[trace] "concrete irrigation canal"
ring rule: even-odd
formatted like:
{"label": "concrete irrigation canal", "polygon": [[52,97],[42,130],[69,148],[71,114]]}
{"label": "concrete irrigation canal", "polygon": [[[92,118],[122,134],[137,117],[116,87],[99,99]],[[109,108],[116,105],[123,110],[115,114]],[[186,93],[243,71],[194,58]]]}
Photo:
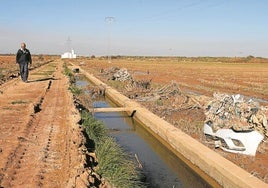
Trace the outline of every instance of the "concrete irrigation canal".
{"label": "concrete irrigation canal", "polygon": [[[138,161],[140,168],[145,176],[145,183],[150,187],[200,187],[198,188],[207,187],[213,186],[204,180],[204,179],[188,166],[169,149],[155,137],[138,122],[132,117],[135,113],[135,109],[121,107],[119,109],[110,99],[103,97],[98,97],[92,105],[93,107],[91,111],[94,115],[95,118],[103,122],[109,131],[110,136],[114,137],[119,144],[135,159]],[[79,76],[75,78],[77,87],[85,86],[93,83],[90,83],[86,80],[81,80]],[[134,111],[130,115],[125,112],[127,111]]]}
{"label": "concrete irrigation canal", "polygon": [[70,67],[80,71],[92,83],[105,91],[106,100],[95,101],[92,111],[97,119],[102,120],[110,130],[110,134],[117,139],[118,143],[122,145],[126,150],[138,157],[144,167],[144,171],[149,181],[153,187],[160,185],[166,187],[217,187],[221,186],[226,187],[266,187],[266,184],[234,164],[187,135],[164,120],[155,115],[136,102],[128,98],[109,86],[99,80],[79,67]]}

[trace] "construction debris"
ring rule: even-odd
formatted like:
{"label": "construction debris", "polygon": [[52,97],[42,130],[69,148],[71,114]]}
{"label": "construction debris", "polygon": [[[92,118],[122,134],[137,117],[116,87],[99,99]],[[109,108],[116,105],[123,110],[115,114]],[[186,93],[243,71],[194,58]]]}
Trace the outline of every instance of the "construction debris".
{"label": "construction debris", "polygon": [[205,122],[211,124],[214,133],[215,132],[220,129],[232,129],[235,131],[252,131],[256,130],[263,135],[265,135],[266,139],[268,138],[268,133],[267,116],[268,108],[262,106],[257,102],[250,99],[246,101],[243,96],[239,95],[240,94],[235,95],[231,95],[219,93],[214,93],[214,99],[209,102],[206,107],[205,112],[206,118]]}
{"label": "construction debris", "polygon": [[[156,111],[164,111],[160,114],[169,114],[174,111],[187,110],[185,109],[201,108],[201,105],[193,98],[186,94],[181,92],[181,90],[177,82],[173,81],[159,88],[153,88],[151,85],[152,79],[144,80],[135,80],[129,72],[124,68],[112,67],[108,69],[102,70],[101,69],[101,73],[107,76],[109,80],[118,80],[124,82],[124,94],[130,98],[140,102],[151,102],[155,103],[155,106],[158,110]],[[163,102],[169,100],[173,101],[167,108],[160,110],[158,108],[162,108]]]}
{"label": "construction debris", "polygon": [[148,80],[139,80],[137,81],[133,79],[125,86],[125,89],[129,92],[135,91],[135,90],[139,89],[146,90],[150,90],[151,88],[151,83],[152,79]]}
{"label": "construction debris", "polygon": [[215,132],[213,132],[211,125],[212,124],[205,124],[204,127],[204,133],[213,137],[214,137],[215,143],[215,148],[220,148],[226,151],[234,153],[238,153],[248,155],[255,156],[258,146],[263,139],[265,137],[257,131],[243,132],[235,132],[234,130],[230,129],[220,129]]}
{"label": "construction debris", "polygon": [[[141,102],[150,101],[155,101],[161,99],[161,100],[166,99],[168,99],[177,95],[180,95],[181,93],[180,89],[177,82],[173,81],[170,81],[172,82],[160,88],[152,90],[152,89],[147,92],[146,95],[142,96],[137,96],[136,99],[138,101],[143,101]],[[144,85],[148,86],[144,83],[140,85]],[[147,88],[146,86],[145,88]]]}
{"label": "construction debris", "polygon": [[132,80],[132,76],[131,75],[127,70],[126,68],[121,68],[121,69],[117,67],[110,67],[110,68],[105,70],[101,70],[101,73],[106,74],[108,76],[108,80],[117,80],[123,82],[128,80]]}
{"label": "construction debris", "polygon": [[127,70],[126,68],[122,68],[119,70],[114,74],[113,75],[112,81],[113,80],[117,80],[123,82],[127,80],[132,80],[132,76],[130,74]]}

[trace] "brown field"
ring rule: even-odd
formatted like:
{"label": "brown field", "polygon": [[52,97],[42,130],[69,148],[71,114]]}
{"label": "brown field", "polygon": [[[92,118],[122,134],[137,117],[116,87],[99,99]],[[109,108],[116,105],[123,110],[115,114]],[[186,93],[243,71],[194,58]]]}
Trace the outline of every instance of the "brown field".
{"label": "brown field", "polygon": [[[1,71],[9,71],[18,70],[18,65],[17,67],[15,55],[0,55],[0,67]],[[56,57],[44,55],[34,55],[32,56],[33,60],[33,63],[38,64],[44,61],[46,61],[54,58]]]}
{"label": "brown field", "polygon": [[[15,55],[0,55],[0,85],[6,81],[18,76],[19,68],[17,64],[16,65],[16,60]],[[56,56],[40,55],[33,55],[32,57],[33,63],[32,68],[36,68],[42,65],[51,60],[56,58]]]}
{"label": "brown field", "polygon": [[[152,86],[155,87],[170,83],[172,80],[177,82],[181,90],[187,94],[195,93],[205,99],[210,99],[214,92],[222,92],[232,94],[241,94],[247,97],[252,97],[260,100],[261,104],[267,106],[268,104],[268,59],[258,58],[146,58],[123,57],[114,59],[110,64],[105,58],[97,58],[91,59],[83,58],[72,60],[72,62],[83,67],[87,71],[92,73],[100,79],[126,94],[123,84],[118,82],[108,81],[107,77],[100,73],[103,70],[113,67],[126,68],[136,80],[152,80]],[[181,99],[170,98],[162,101],[160,106],[158,102],[140,102],[153,112],[209,147],[219,153],[223,156],[246,170],[253,175],[268,183],[268,150],[267,137],[259,146],[258,151],[255,157],[251,157],[243,155],[227,153],[213,147],[205,137],[202,131],[205,117],[203,108],[191,108],[173,112],[166,111],[179,102],[180,103]]]}
{"label": "brown field", "polygon": [[153,83],[160,84],[166,84],[173,80],[179,83],[181,89],[198,93],[204,95],[211,96],[215,92],[238,93],[248,96],[268,100],[268,59],[255,59],[249,60],[246,58],[213,58],[206,60],[195,58],[186,58],[182,60],[177,58],[124,58],[120,59],[114,59],[111,64],[106,62],[108,60],[93,59],[89,60],[83,59],[77,61],[84,62],[87,68],[93,72],[97,72],[101,70],[112,66],[123,67],[134,73],[134,77],[138,79],[152,79]]}

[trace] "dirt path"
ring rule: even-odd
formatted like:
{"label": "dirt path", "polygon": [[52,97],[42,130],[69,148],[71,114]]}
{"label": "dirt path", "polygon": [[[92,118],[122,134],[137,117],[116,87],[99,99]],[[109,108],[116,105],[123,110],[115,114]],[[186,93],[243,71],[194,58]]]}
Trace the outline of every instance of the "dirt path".
{"label": "dirt path", "polygon": [[71,94],[68,91],[68,80],[62,73],[62,61],[57,61],[44,66],[31,73],[29,79],[29,83],[22,83],[19,79],[5,84],[0,87],[0,180],[0,186],[7,187],[70,187],[76,185],[76,177],[82,173],[84,160],[82,152],[77,152],[81,147],[83,140],[77,124],[78,118],[78,114],[74,107]]}

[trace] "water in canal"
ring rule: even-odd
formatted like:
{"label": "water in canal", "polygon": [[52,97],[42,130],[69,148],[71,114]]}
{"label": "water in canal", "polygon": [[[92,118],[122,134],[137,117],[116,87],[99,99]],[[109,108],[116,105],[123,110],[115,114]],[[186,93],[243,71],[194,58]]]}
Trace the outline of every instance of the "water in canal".
{"label": "water in canal", "polygon": [[[146,182],[148,185],[148,187],[157,188],[180,188],[184,187],[188,188],[195,188],[210,187],[202,178],[191,169],[180,159],[168,149],[161,143],[152,135],[138,123],[132,118],[125,113],[111,112],[109,113],[95,113],[94,117],[104,123],[109,131],[110,135],[114,137],[119,145],[121,145],[126,152],[127,152],[134,157],[135,153],[139,160],[142,165],[142,170],[146,177]],[[110,100],[104,98],[94,102],[93,106],[97,108],[100,107],[109,107],[114,106]],[[83,85],[86,83],[79,81],[77,85]]]}

